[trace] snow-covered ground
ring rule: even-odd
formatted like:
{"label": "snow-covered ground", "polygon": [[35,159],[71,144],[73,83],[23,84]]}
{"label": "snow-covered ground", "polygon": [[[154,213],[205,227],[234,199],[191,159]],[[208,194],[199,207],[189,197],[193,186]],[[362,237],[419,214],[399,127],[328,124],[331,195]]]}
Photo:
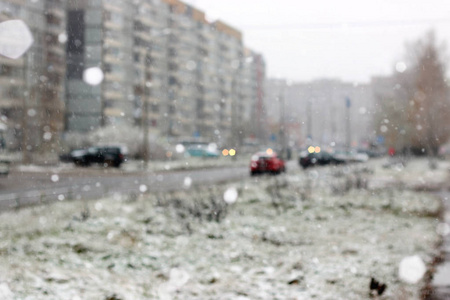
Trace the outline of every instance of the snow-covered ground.
{"label": "snow-covered ground", "polygon": [[[388,286],[381,299],[418,299],[424,282],[419,263],[429,264],[436,253],[435,247],[440,238],[437,232],[440,201],[429,192],[420,192],[427,183],[442,184],[447,180],[448,163],[440,162],[436,170],[430,171],[425,160],[410,161],[405,167],[382,168],[379,160],[368,164],[349,167],[311,169],[306,172],[300,169],[285,176],[261,176],[232,184],[166,194],[131,196],[116,195],[112,198],[86,202],[60,202],[47,206],[2,213],[0,220],[0,299],[308,299],[365,299],[369,297],[369,284],[372,277]],[[403,260],[402,277],[398,274]]]}

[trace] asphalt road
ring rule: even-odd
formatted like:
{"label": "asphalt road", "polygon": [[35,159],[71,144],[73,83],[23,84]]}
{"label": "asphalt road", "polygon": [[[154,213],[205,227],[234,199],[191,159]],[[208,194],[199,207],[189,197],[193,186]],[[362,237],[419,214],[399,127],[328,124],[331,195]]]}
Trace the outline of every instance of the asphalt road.
{"label": "asphalt road", "polygon": [[[144,192],[163,192],[182,189],[198,185],[208,185],[228,181],[237,181],[250,176],[248,167],[231,166],[214,168],[176,171],[144,172],[143,171],[125,172],[115,169],[93,168],[75,168],[68,171],[55,173],[50,171],[30,172],[12,171],[8,177],[0,178],[0,211],[6,209],[48,201],[82,199],[93,199],[112,195],[116,193],[137,194]],[[295,161],[290,161],[287,165],[288,171],[299,167]]]}
{"label": "asphalt road", "polygon": [[197,185],[205,185],[232,180],[239,180],[249,176],[248,167],[227,167],[225,168],[203,169],[197,170],[162,172],[138,172],[132,173],[106,172],[101,169],[97,170],[79,169],[72,172],[55,174],[51,172],[13,172],[6,178],[0,178],[0,210],[30,204],[48,201],[71,199],[94,198],[120,193],[162,192],[181,189]]}

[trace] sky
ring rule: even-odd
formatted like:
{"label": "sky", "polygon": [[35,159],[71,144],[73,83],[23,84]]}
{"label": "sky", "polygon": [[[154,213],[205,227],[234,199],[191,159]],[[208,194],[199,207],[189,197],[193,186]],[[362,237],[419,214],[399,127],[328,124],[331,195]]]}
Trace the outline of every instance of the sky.
{"label": "sky", "polygon": [[209,21],[219,19],[235,27],[243,32],[245,46],[264,55],[267,65],[267,76],[273,78],[282,78],[294,81],[307,81],[322,78],[336,78],[352,82],[368,82],[372,76],[379,76],[393,74],[396,64],[404,62],[406,52],[405,43],[415,41],[424,36],[427,31],[434,30],[439,42],[446,43],[450,36],[450,2],[446,0],[327,0],[257,0],[188,0],[184,1],[205,12]]}

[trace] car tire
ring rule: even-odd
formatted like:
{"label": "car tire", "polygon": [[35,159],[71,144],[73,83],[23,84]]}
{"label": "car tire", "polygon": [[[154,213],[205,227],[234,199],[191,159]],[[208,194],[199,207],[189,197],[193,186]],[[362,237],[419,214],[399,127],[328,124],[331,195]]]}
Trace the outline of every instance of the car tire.
{"label": "car tire", "polygon": [[74,163],[77,166],[84,167],[88,167],[90,165],[87,161],[83,160],[75,160]]}
{"label": "car tire", "polygon": [[111,159],[105,159],[104,164],[105,167],[111,167],[115,166],[115,164],[113,160]]}

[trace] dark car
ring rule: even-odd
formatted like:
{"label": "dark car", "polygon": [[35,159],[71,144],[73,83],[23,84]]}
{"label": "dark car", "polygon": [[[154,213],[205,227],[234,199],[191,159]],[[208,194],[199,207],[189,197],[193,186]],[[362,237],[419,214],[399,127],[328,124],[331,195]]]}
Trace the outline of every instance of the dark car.
{"label": "dark car", "polygon": [[252,156],[250,166],[250,171],[251,175],[254,175],[262,173],[267,173],[278,174],[282,172],[285,172],[286,168],[285,167],[285,163],[283,159],[279,158],[275,152],[258,152]]}
{"label": "dark car", "polygon": [[304,152],[300,154],[299,163],[303,168],[307,168],[316,165],[340,164],[345,163],[345,161],[339,157],[335,156],[328,152],[322,151],[318,153],[314,152],[312,153]]}
{"label": "dark car", "polygon": [[8,160],[0,160],[0,177],[4,177],[8,176],[10,167],[10,163],[12,163]]}
{"label": "dark car", "polygon": [[70,155],[72,160],[76,165],[83,166],[88,166],[94,163],[101,164],[105,166],[109,166],[118,167],[124,162],[124,155],[120,147],[110,146],[105,146],[103,147],[91,147],[87,149],[77,150],[72,151]]}

